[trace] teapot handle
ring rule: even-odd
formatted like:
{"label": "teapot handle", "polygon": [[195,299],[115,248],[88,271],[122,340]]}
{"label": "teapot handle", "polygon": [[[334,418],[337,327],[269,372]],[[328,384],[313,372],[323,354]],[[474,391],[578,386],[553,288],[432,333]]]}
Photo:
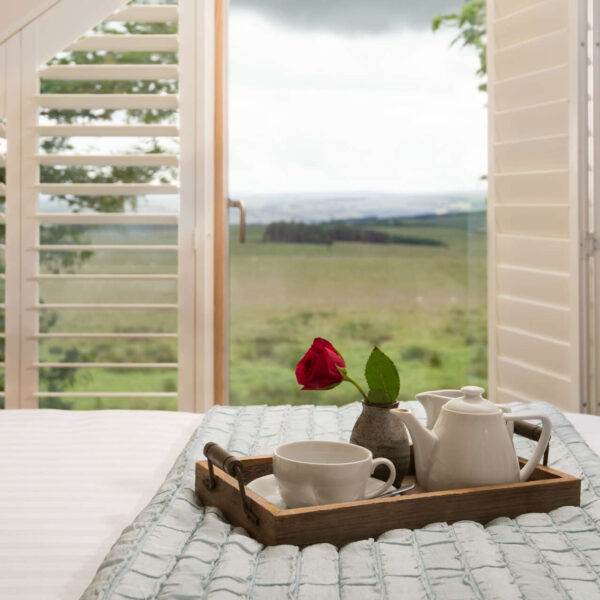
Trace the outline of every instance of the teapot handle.
{"label": "teapot handle", "polygon": [[533,455],[527,462],[520,471],[520,481],[523,482],[528,480],[539,463],[545,451],[550,439],[552,426],[549,417],[543,414],[529,413],[504,413],[503,415],[506,421],[524,420],[537,419],[542,421],[542,431]]}
{"label": "teapot handle", "polygon": [[[500,404],[496,403],[496,406],[504,413],[512,413],[512,409],[510,405],[506,404]],[[512,437],[514,433],[514,425],[512,421],[508,420],[507,419],[506,425],[512,440]]]}

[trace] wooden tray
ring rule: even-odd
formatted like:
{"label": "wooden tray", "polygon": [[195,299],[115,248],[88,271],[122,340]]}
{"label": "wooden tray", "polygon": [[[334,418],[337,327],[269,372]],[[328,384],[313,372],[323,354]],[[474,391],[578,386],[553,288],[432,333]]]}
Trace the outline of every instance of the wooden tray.
{"label": "wooden tray", "polygon": [[[528,482],[433,492],[426,492],[418,485],[408,493],[394,497],[293,509],[280,509],[244,486],[253,479],[272,473],[272,455],[235,459],[217,446],[223,460],[216,458],[214,462],[223,466],[226,470],[239,476],[242,482],[242,496],[238,480],[220,468],[214,467],[214,488],[210,489],[209,461],[197,461],[195,491],[205,505],[218,507],[233,525],[243,527],[254,538],[265,545],[290,544],[302,547],[316,543],[326,542],[339,546],[358,540],[377,536],[391,529],[404,528],[419,528],[433,522],[451,523],[462,520],[473,520],[483,524],[499,516],[513,517],[530,512],[547,512],[565,505],[580,506],[580,479],[540,465],[536,469]],[[411,472],[403,481],[403,485],[415,481],[413,461],[411,459]]]}

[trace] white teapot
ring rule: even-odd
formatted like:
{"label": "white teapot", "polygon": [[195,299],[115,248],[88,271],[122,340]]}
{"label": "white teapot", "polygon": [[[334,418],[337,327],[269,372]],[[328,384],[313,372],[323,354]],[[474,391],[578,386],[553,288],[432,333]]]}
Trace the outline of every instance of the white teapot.
{"label": "white teapot", "polygon": [[[551,421],[546,415],[535,413],[506,413],[498,406],[483,398],[484,388],[472,386],[461,387],[462,396],[449,399],[441,407],[439,416],[432,430],[425,427],[408,410],[396,409],[391,410],[407,427],[413,440],[415,464],[417,481],[428,491],[433,491],[511,483],[528,480],[542,457],[551,435]],[[532,457],[521,470],[507,425],[508,421],[538,419],[542,421],[542,432]]]}
{"label": "white teapot", "polygon": [[[415,398],[420,402],[425,409],[427,417],[427,428],[432,430],[439,417],[442,408],[451,398],[463,398],[464,394],[461,390],[447,389],[418,393]],[[503,412],[512,412],[511,406],[505,404],[495,404]],[[514,425],[512,421],[507,421],[506,426],[512,439],[514,431]]]}

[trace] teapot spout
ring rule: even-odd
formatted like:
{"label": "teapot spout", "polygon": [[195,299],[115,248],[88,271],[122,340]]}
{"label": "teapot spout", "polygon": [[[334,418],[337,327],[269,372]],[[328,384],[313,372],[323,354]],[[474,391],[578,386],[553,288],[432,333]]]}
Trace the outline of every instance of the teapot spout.
{"label": "teapot spout", "polygon": [[451,399],[454,398],[462,397],[463,393],[459,390],[437,390],[435,391],[425,392],[417,394],[416,398],[422,405],[425,409],[427,417],[427,428],[432,429],[434,426],[440,414],[443,405]]}
{"label": "teapot spout", "polygon": [[425,487],[427,487],[426,481],[429,468],[433,458],[437,444],[437,437],[435,433],[423,426],[411,412],[405,409],[391,409],[391,412],[395,414],[408,429],[413,442],[414,450],[415,467],[417,480]]}

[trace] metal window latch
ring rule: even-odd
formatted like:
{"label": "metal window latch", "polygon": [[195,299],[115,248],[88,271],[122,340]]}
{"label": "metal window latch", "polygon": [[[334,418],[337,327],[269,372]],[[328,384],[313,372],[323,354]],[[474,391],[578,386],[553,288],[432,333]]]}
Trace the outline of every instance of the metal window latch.
{"label": "metal window latch", "polygon": [[246,227],[245,208],[243,201],[239,200],[235,200],[228,198],[227,203],[228,208],[235,208],[239,209],[240,213],[239,230],[239,243],[245,243],[245,231]]}
{"label": "metal window latch", "polygon": [[590,233],[586,233],[584,238],[581,241],[582,258],[587,258],[591,257],[595,255],[599,248],[599,240],[594,234]]}

